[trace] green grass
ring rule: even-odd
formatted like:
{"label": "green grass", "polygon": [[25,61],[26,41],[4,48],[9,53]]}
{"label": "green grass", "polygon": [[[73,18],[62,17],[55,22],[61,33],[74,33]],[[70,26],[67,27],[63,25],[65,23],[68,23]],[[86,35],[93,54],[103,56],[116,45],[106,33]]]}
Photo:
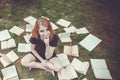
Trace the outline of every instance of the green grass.
{"label": "green grass", "polygon": [[[26,23],[23,20],[23,18],[30,16],[30,15],[36,18],[40,17],[41,16],[45,16],[51,19],[49,20],[55,23],[61,18],[65,19],[72,22],[72,26],[73,25],[77,28],[86,27],[90,32],[91,33],[96,36],[103,40],[101,44],[100,44],[91,52],[89,52],[85,49],[79,45],[79,52],[80,56],[79,59],[83,61],[89,60],[91,58],[103,58],[107,61],[110,68],[112,69],[116,66],[112,65],[109,64],[113,63],[118,63],[118,61],[117,60],[113,60],[115,59],[112,52],[111,52],[114,47],[113,41],[109,39],[111,38],[106,34],[108,32],[103,29],[107,26],[105,25],[106,23],[109,27],[110,26],[114,24],[111,17],[104,4],[99,2],[96,0],[46,0],[22,0],[20,3],[16,0],[11,0],[11,1],[3,6],[0,5],[0,16],[2,19],[2,21],[0,21],[0,31],[5,29],[9,29],[15,25],[22,27],[20,28],[25,28],[23,27]],[[35,79],[36,80],[57,80],[57,78],[52,76],[50,73],[46,73],[45,71],[33,69],[34,70],[29,71],[28,68],[21,66],[20,61],[20,60],[25,54],[19,53],[17,52],[17,48],[16,48],[14,49],[13,50],[19,55],[20,59],[17,62],[13,63],[17,66],[17,68],[19,75],[20,78],[25,78],[34,77]],[[73,41],[71,44],[77,44],[89,34],[81,35],[76,35],[74,32],[71,37]],[[79,78],[73,80],[81,80],[85,77],[89,80],[96,80],[90,66],[90,68],[86,76],[79,74]],[[63,51],[63,45],[66,45],[62,43],[61,43],[59,39],[58,46],[56,52],[58,53],[62,53]],[[23,37],[19,37],[13,34],[10,35],[14,38],[16,38],[15,39],[17,43],[20,42],[26,42],[24,41],[23,41]],[[59,29],[55,31],[57,33],[64,32],[63,28],[61,27],[62,26],[56,25],[60,27]],[[0,51],[0,52],[5,54],[11,50],[12,50],[13,49],[10,49],[5,51]],[[3,67],[0,63],[0,69],[4,68]],[[71,60],[74,57],[70,57]],[[0,72],[0,76],[2,75]],[[69,45],[69,43],[66,44]],[[112,74],[114,73],[113,71]]]}

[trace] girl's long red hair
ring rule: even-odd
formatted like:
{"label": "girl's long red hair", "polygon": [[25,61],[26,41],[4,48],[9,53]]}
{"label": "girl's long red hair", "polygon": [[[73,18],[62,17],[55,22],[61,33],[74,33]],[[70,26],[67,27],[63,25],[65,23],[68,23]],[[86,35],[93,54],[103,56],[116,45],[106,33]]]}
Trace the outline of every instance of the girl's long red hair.
{"label": "girl's long red hair", "polygon": [[54,32],[50,24],[50,21],[46,18],[40,17],[42,18],[39,18],[37,19],[34,27],[32,31],[32,36],[33,38],[37,38],[38,39],[40,35],[39,36],[39,32],[40,26],[39,28],[40,24],[40,22],[43,26],[47,27],[50,32],[50,40],[54,39],[53,38]]}

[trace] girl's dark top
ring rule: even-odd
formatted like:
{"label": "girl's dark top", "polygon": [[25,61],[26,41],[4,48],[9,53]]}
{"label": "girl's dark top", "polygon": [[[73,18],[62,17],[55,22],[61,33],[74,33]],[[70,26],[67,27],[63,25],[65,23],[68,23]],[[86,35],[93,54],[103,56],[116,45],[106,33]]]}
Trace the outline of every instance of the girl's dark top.
{"label": "girl's dark top", "polygon": [[[40,37],[38,39],[31,37],[30,40],[31,43],[36,45],[35,49],[43,59],[46,59],[45,54],[46,47],[44,41],[41,40]],[[58,36],[56,35],[54,35],[53,38],[49,43],[50,46],[55,47],[57,46],[58,38]],[[51,58],[54,57],[56,57],[56,55],[55,50]],[[33,53],[31,54],[38,60],[34,55]]]}

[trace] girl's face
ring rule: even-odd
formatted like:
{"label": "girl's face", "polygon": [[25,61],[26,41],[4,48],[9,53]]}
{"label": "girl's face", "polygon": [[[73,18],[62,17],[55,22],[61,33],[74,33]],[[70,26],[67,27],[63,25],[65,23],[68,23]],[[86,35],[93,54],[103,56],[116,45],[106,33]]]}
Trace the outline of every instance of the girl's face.
{"label": "girl's face", "polygon": [[40,37],[43,39],[49,39],[50,33],[50,32],[47,27],[46,27],[42,25],[38,26],[40,27],[39,32]]}

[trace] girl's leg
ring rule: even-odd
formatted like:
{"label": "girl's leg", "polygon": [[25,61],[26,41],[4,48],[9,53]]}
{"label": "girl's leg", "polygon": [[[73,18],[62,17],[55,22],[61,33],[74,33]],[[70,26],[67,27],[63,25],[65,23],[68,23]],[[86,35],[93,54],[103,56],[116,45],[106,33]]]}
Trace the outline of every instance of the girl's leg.
{"label": "girl's leg", "polygon": [[42,65],[40,62],[36,62],[36,61],[35,57],[31,54],[28,54],[24,56],[21,60],[21,64],[26,67],[32,68],[45,69],[47,69],[43,66]]}

